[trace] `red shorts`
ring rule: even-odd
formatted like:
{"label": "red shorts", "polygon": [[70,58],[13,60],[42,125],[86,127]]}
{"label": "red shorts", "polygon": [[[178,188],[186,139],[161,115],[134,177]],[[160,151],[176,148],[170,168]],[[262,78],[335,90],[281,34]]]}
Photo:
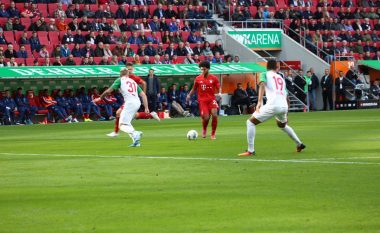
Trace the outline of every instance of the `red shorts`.
{"label": "red shorts", "polygon": [[206,115],[210,115],[210,111],[213,109],[218,109],[219,107],[217,101],[215,99],[212,99],[204,101],[199,101],[199,106],[200,114],[201,116]]}

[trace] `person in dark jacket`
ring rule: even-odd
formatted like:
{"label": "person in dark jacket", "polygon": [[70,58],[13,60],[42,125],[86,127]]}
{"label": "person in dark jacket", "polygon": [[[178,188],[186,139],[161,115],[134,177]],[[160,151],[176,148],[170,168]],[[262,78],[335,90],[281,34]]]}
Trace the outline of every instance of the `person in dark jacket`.
{"label": "person in dark jacket", "polygon": [[321,80],[320,85],[322,89],[323,105],[323,110],[326,111],[327,109],[327,102],[329,106],[329,110],[333,110],[333,87],[333,79],[331,75],[330,74],[329,69],[325,69],[325,73]]}
{"label": "person in dark jacket", "polygon": [[153,69],[149,69],[149,73],[145,79],[145,80],[147,87],[147,88],[146,92],[148,101],[149,109],[151,111],[156,111],[157,109],[157,103],[158,97],[160,90],[160,82],[158,78],[154,73],[154,71]]}

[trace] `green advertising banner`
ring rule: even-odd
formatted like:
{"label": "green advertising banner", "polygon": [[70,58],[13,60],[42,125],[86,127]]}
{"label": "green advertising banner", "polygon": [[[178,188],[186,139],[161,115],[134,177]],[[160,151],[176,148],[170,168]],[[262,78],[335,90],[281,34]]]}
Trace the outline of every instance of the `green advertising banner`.
{"label": "green advertising banner", "polygon": [[282,32],[283,31],[274,29],[270,30],[250,30],[244,29],[246,30],[242,30],[228,31],[228,35],[229,34],[238,41],[242,44],[254,50],[281,50],[282,42]]}
{"label": "green advertising banner", "polygon": [[[38,66],[34,67],[6,67],[0,68],[0,79],[15,78],[73,78],[96,77],[118,77],[120,69],[124,66],[53,66],[49,67]],[[149,69],[154,69],[156,75],[175,76],[192,75],[196,75],[200,74],[200,70],[197,64],[180,64],[176,65],[135,65],[135,74],[143,76],[148,74]],[[227,63],[223,64],[212,64],[210,72],[214,74],[235,74],[246,73],[261,72],[265,71],[265,67],[255,63]]]}

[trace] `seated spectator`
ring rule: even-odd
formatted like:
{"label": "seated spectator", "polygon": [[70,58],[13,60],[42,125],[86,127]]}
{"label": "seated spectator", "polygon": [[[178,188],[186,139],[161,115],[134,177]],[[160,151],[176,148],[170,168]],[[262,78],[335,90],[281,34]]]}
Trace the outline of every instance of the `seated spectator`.
{"label": "seated spectator", "polygon": [[57,29],[60,31],[68,31],[69,28],[65,21],[65,18],[64,17],[60,17],[59,20],[59,21],[56,25]]}
{"label": "seated spectator", "polygon": [[29,7],[29,3],[27,2],[24,3],[24,8],[21,12],[21,14],[20,12],[21,17],[26,18],[33,18],[34,15],[33,14],[30,10]]}
{"label": "seated spectator", "polygon": [[0,47],[0,56],[3,57],[4,57],[4,48],[2,47]]}
{"label": "seated spectator", "polygon": [[126,19],[128,14],[127,13],[125,9],[126,5],[124,1],[122,5],[121,3],[115,13],[115,18],[120,19]]}
{"label": "seated spectator", "polygon": [[91,96],[86,94],[86,91],[84,87],[81,87],[79,90],[78,98],[82,104],[84,112],[84,122],[93,121],[90,119],[91,113],[97,114],[96,115],[98,118],[98,120],[105,120],[105,118],[101,116],[99,107],[98,106],[98,105],[93,102]]}
{"label": "seated spectator", "polygon": [[54,12],[54,17],[57,18],[66,18],[66,14],[62,7],[62,3],[58,2],[60,3],[57,3],[57,8]]}
{"label": "seated spectator", "polygon": [[180,103],[179,95],[179,91],[177,89],[176,84],[172,84],[169,90],[168,95],[168,104],[167,106],[169,111],[173,109],[178,114],[181,116],[190,116],[189,112],[184,110]]}
{"label": "seated spectator", "polygon": [[213,53],[211,49],[210,44],[208,41],[205,41],[204,46],[202,50],[202,55],[208,57],[206,56],[213,55]]}
{"label": "seated spectator", "polygon": [[[108,103],[104,100],[102,100],[96,103],[99,107],[101,109],[103,109],[106,115],[106,117],[108,120],[112,120],[116,118],[113,115],[112,108],[111,104]],[[93,87],[91,93],[91,99],[93,100],[99,97],[98,91],[97,88]]]}
{"label": "seated spectator", "polygon": [[145,44],[140,44],[138,50],[137,49],[137,54],[140,56],[145,56],[145,48],[146,48]]}
{"label": "seated spectator", "polygon": [[16,116],[17,106],[15,100],[12,98],[9,90],[5,90],[5,91],[1,93],[0,104],[0,110],[3,112],[4,116],[5,124],[7,125],[16,124]]}
{"label": "seated spectator", "polygon": [[370,92],[374,98],[375,99],[379,100],[380,98],[380,91],[379,80],[375,80],[371,86],[370,88]]}
{"label": "seated spectator", "polygon": [[110,61],[109,63],[108,58],[107,56],[103,56],[101,62],[100,60],[99,65],[110,65]]}
{"label": "seated spectator", "polygon": [[169,31],[169,28],[167,22],[166,24],[166,20],[163,16],[163,18],[161,18],[160,23],[160,29],[158,29],[162,32],[167,31]]}
{"label": "seated spectator", "polygon": [[363,50],[364,52],[375,53],[377,49],[374,45],[375,45],[377,44],[371,45],[371,42],[369,41],[367,41],[365,45],[364,47],[363,45]]}
{"label": "seated spectator", "polygon": [[165,54],[165,50],[167,49],[164,49],[163,44],[162,42],[159,42],[158,46],[156,50],[156,51],[159,56],[163,56]]}
{"label": "seated spectator", "polygon": [[71,112],[73,116],[71,122],[77,123],[78,122],[78,117],[82,117],[84,120],[86,119],[84,115],[83,106],[79,98],[75,96],[73,90],[69,90],[67,100],[68,104],[68,108],[69,112]]}
{"label": "seated spectator", "polygon": [[27,33],[28,32],[24,31],[18,42],[18,44],[22,45],[26,45],[30,44],[29,39],[27,37]]}
{"label": "seated spectator", "polygon": [[90,65],[89,61],[89,57],[83,57],[82,60],[81,65]]}
{"label": "seated spectator", "polygon": [[25,47],[24,45],[20,45],[20,49],[17,53],[17,57],[20,58],[24,58],[24,59],[28,58],[28,52],[27,52]]}
{"label": "seated spectator", "polygon": [[174,43],[170,43],[169,47],[165,50],[165,54],[168,54],[170,59],[173,57],[171,56],[177,55],[177,51],[174,47]]}
{"label": "seated spectator", "polygon": [[146,46],[144,50],[144,54],[148,56],[155,56],[157,53],[156,49],[153,46],[152,42],[150,41],[149,41],[147,46]]}
{"label": "seated spectator", "polygon": [[75,6],[74,13],[75,17],[79,18],[83,17],[83,12],[80,8],[80,4],[78,3],[76,3]]}
{"label": "seated spectator", "polygon": [[76,18],[73,18],[73,21],[68,24],[68,27],[71,31],[76,32],[79,28],[78,18],[74,17]]}
{"label": "seated spectator", "polygon": [[50,31],[58,31],[58,29],[56,25],[56,22],[54,18],[50,18],[49,23],[47,26],[49,32]]}
{"label": "seated spectator", "polygon": [[162,61],[162,64],[172,64],[169,54],[165,53],[164,57]]}
{"label": "seated spectator", "polygon": [[158,98],[158,110],[161,110],[162,111],[167,109],[168,103],[168,98],[167,94],[166,89],[165,87],[161,87],[161,88]]}
{"label": "seated spectator", "polygon": [[50,63],[50,59],[51,58],[47,57],[46,56],[45,61],[42,65],[43,66],[52,66],[51,61]]}
{"label": "seated spectator", "polygon": [[94,56],[97,57],[101,57],[105,56],[104,51],[104,47],[103,42],[99,42],[94,51]]}
{"label": "seated spectator", "polygon": [[178,31],[174,32],[170,32],[171,40],[173,43],[178,44],[182,42],[183,42],[183,40],[180,32]]}
{"label": "seated spectator", "polygon": [[178,56],[185,56],[187,55],[187,51],[184,46],[184,44],[185,43],[181,42],[178,44],[178,48],[177,46],[175,54]]}
{"label": "seated spectator", "polygon": [[116,46],[113,48],[111,52],[112,54],[118,56],[116,57],[121,57],[124,53],[124,51],[122,47],[122,43],[121,42],[117,42]]}
{"label": "seated spectator", "polygon": [[110,45],[109,44],[105,44],[103,49],[104,53],[104,57],[105,56],[108,58],[112,57],[113,55],[110,49]]}
{"label": "seated spectator", "polygon": [[61,61],[61,57],[59,56],[55,56],[55,60],[52,65],[53,66],[63,66],[62,62]]}
{"label": "seated spectator", "polygon": [[380,50],[378,50],[372,59],[373,60],[375,60],[380,61]]}
{"label": "seated spectator", "polygon": [[147,39],[148,43],[151,41],[153,45],[154,44],[158,44],[162,41],[161,40],[160,36],[157,35],[157,32],[152,32],[151,35],[149,35]]}
{"label": "seated spectator", "polygon": [[140,63],[145,64],[151,64],[150,61],[150,59],[148,55],[146,55],[143,57],[143,61]]}
{"label": "seated spectator", "polygon": [[17,109],[19,113],[19,118],[18,122],[21,124],[33,124],[33,122],[32,120],[36,113],[38,109],[37,106],[31,104],[28,97],[23,94],[22,89],[23,88],[18,88],[17,91],[16,95],[14,99],[17,106]]}
{"label": "seated spectator", "polygon": [[12,31],[17,29],[14,29],[13,21],[12,18],[8,18],[8,20],[6,24],[4,26],[4,30],[7,31]]}
{"label": "seated spectator", "polygon": [[110,62],[110,65],[118,65],[119,63],[118,57],[114,55],[113,55]]}
{"label": "seated spectator", "polygon": [[166,44],[170,44],[171,43],[173,38],[170,36],[170,32],[169,31],[165,31],[163,36],[162,37],[162,42]]}
{"label": "seated spectator", "polygon": [[128,42],[130,44],[137,44],[137,45],[141,44],[141,40],[136,31],[132,32],[132,35],[129,37]]}
{"label": "seated spectator", "polygon": [[17,67],[18,66],[18,62],[17,64],[15,57],[11,57],[9,61],[7,62],[7,66],[10,67]]}
{"label": "seated spectator", "polygon": [[178,57],[176,54],[174,54],[171,59],[171,64],[180,64],[180,60],[179,62]]}
{"label": "seated spectator", "polygon": [[74,62],[74,57],[71,53],[67,58],[66,62],[65,63],[66,66],[73,66],[77,65],[75,61]]}
{"label": "seated spectator", "polygon": [[5,61],[3,56],[0,56],[0,67],[6,67],[7,65],[7,63]]}
{"label": "seated spectator", "polygon": [[186,64],[196,64],[196,63],[192,57],[192,56],[189,52],[186,56],[186,58],[185,58],[183,63]]}
{"label": "seated spectator", "polygon": [[195,48],[192,49],[195,56],[196,55],[203,55],[203,51],[202,44],[200,41],[198,41]]}
{"label": "seated spectator", "polygon": [[49,52],[48,50],[47,52],[47,48],[46,45],[43,45],[41,48],[40,52],[39,53],[39,57],[42,58],[48,58],[50,57]]}
{"label": "seated spectator", "polygon": [[[61,111],[63,110],[57,106],[57,102],[54,100],[52,96],[50,96],[47,89],[46,88],[43,92],[43,94],[41,100],[41,105],[45,108],[46,108],[57,116],[56,121],[57,122],[61,120],[62,121],[70,122],[71,120],[71,116],[68,116],[65,112]],[[50,119],[51,121],[54,119]]]}
{"label": "seated spectator", "polygon": [[216,52],[214,57],[213,58],[211,62],[212,63],[222,64],[223,62],[223,58],[220,54],[219,52]]}
{"label": "seated spectator", "polygon": [[115,18],[112,22],[111,26],[110,24],[110,29],[109,31],[117,32],[121,32],[121,30],[116,19]]}
{"label": "seated spectator", "polygon": [[65,12],[67,18],[74,18],[76,17],[75,12],[75,6],[73,4],[69,4],[66,11]]}
{"label": "seated spectator", "polygon": [[125,56],[129,57],[133,57],[135,55],[135,51],[131,48],[130,43],[126,43],[126,47],[124,53]]}
{"label": "seated spectator", "polygon": [[162,64],[162,62],[160,60],[160,55],[156,54],[154,57],[154,59],[152,63],[153,64]]}
{"label": "seated spectator", "polygon": [[19,9],[17,9],[14,1],[12,1],[11,0],[10,5],[7,10],[7,11],[9,15],[9,17],[13,18],[15,17],[19,17],[21,16],[20,13]]}
{"label": "seated spectator", "polygon": [[4,57],[6,58],[10,58],[12,57],[17,58],[17,54],[15,50],[14,51],[13,46],[12,44],[8,44],[7,49],[4,53]]}
{"label": "seated spectator", "polygon": [[90,33],[85,36],[86,40],[86,44],[89,40],[90,44],[97,44],[95,33],[96,32],[92,31]]}
{"label": "seated spectator", "polygon": [[55,47],[52,53],[51,52],[51,57],[60,57],[61,55],[61,47],[62,46],[59,45],[55,46]]}

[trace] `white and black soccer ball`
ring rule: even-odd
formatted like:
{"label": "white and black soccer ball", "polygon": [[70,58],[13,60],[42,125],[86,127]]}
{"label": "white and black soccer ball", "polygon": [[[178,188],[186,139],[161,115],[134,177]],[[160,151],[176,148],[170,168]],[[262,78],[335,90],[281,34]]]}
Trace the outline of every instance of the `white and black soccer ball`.
{"label": "white and black soccer ball", "polygon": [[196,130],[191,130],[189,131],[188,131],[187,135],[187,139],[190,140],[196,140],[198,136],[198,134]]}

